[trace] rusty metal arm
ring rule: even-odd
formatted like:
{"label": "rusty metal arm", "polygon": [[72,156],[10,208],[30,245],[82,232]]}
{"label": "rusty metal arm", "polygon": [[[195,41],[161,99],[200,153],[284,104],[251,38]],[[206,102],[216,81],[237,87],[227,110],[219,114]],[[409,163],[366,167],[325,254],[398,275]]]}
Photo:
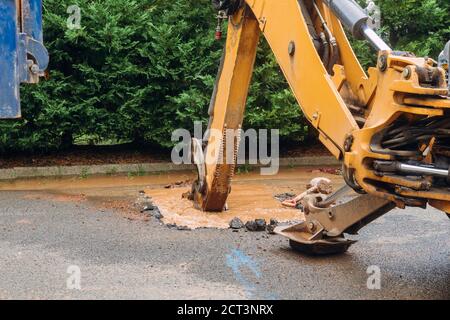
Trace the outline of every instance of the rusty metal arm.
{"label": "rusty metal arm", "polygon": [[[207,145],[204,151],[204,155],[196,158],[204,158],[203,163],[198,165],[204,166],[204,170],[198,170],[205,172],[205,176],[200,175],[194,191],[195,203],[199,209],[207,211],[223,211],[229,192],[230,184],[235,168],[235,156],[237,152],[238,137],[230,137],[236,141],[227,142],[227,129],[234,130],[240,129],[244,115],[246,101],[256,55],[257,46],[259,41],[260,33],[258,22],[248,8],[241,8],[238,13],[229,18],[228,35],[225,50],[210,107],[210,121],[207,134]],[[231,146],[232,150],[227,150],[227,145]]]}

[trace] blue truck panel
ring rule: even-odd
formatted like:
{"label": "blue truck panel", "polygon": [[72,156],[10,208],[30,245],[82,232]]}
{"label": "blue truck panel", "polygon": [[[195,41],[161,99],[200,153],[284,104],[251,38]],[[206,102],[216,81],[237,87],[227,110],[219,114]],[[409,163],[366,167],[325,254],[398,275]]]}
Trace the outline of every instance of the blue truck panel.
{"label": "blue truck panel", "polygon": [[22,12],[23,28],[23,32],[32,38],[42,43],[43,42],[42,19],[42,5],[41,0],[22,0]]}
{"label": "blue truck panel", "polygon": [[[37,83],[47,67],[49,59],[48,53],[43,44],[42,17],[42,0],[0,0],[0,119],[17,118],[21,117],[20,104],[20,83]],[[16,11],[21,8],[20,14]]]}
{"label": "blue truck panel", "polygon": [[0,118],[16,118],[20,117],[20,107],[19,92],[20,86],[18,66],[19,44],[19,40],[17,22],[17,13],[15,0],[2,0],[0,3]]}

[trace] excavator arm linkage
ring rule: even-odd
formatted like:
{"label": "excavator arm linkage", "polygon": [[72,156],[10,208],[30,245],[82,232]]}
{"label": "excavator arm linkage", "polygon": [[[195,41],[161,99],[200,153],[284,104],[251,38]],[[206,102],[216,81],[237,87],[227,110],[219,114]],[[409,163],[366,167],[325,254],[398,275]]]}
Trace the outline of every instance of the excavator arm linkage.
{"label": "excavator arm linkage", "polygon": [[[419,58],[409,53],[392,51],[367,25],[368,18],[360,7],[352,0],[258,0],[230,1],[235,6],[229,17],[226,45],[210,108],[209,134],[203,142],[202,157],[205,161],[196,161],[203,170],[193,188],[194,202],[199,209],[207,211],[222,211],[225,206],[235,168],[235,161],[239,143],[239,135],[229,142],[228,129],[239,130],[242,125],[246,101],[260,35],[264,35],[305,116],[319,133],[320,140],[336,158],[342,161],[344,178],[349,186],[360,194],[366,194],[366,201],[375,201],[378,205],[347,222],[347,228],[340,228],[342,232],[383,209],[384,213],[395,207],[417,206],[424,207],[429,204],[445,212],[450,213],[450,147],[450,101],[445,72],[431,58]],[[378,65],[366,74],[358,62],[344,31],[344,26],[358,39],[366,39],[379,54]],[[307,218],[307,222],[315,228],[323,230],[321,237],[332,234],[333,222]]]}

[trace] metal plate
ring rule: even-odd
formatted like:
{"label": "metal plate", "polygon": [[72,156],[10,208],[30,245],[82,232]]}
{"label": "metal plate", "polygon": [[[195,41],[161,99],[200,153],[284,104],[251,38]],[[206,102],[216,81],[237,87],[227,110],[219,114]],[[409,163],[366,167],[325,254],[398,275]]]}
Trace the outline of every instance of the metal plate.
{"label": "metal plate", "polygon": [[312,240],[315,236],[307,229],[305,221],[301,223],[293,226],[285,227],[279,227],[274,230],[275,233],[288,238],[291,247],[296,251],[311,255],[324,255],[337,254],[346,252],[351,245],[357,242],[357,241],[345,239],[343,236],[332,238],[324,238],[316,240]]}
{"label": "metal plate", "polygon": [[299,252],[304,253],[308,255],[324,255],[341,254],[346,252],[349,248],[355,241],[348,240],[344,242],[330,243],[324,243],[306,244],[297,242],[293,240],[289,240],[289,243],[292,249]]}

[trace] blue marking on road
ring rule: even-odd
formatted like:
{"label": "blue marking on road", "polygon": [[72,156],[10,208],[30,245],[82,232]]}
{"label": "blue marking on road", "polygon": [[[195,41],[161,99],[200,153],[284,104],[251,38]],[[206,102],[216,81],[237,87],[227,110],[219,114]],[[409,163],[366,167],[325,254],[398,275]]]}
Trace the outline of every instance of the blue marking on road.
{"label": "blue marking on road", "polygon": [[[238,282],[243,286],[247,296],[250,299],[258,297],[264,299],[275,300],[277,295],[266,292],[266,290],[256,283],[255,280],[261,279],[262,275],[258,264],[253,258],[247,255],[239,249],[232,249],[230,254],[226,254],[226,262],[227,266],[231,268]],[[253,281],[245,276],[242,269],[247,269],[251,271],[254,277]]]}

